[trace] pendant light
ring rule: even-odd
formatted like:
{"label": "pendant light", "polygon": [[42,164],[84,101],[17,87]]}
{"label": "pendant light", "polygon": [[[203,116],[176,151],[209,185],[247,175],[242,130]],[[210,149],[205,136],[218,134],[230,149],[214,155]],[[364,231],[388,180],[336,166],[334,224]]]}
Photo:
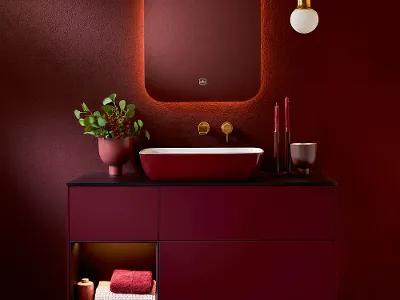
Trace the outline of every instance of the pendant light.
{"label": "pendant light", "polygon": [[299,33],[303,34],[307,34],[313,31],[317,27],[319,20],[318,14],[315,10],[311,8],[311,0],[298,0],[298,4],[296,9],[293,12],[290,17],[290,22],[293,29]]}

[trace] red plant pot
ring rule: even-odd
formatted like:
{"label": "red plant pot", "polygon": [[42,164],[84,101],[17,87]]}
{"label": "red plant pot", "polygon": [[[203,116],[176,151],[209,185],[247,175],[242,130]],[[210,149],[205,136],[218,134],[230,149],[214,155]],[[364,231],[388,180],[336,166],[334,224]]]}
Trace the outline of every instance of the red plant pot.
{"label": "red plant pot", "polygon": [[103,162],[109,166],[109,174],[114,176],[121,175],[123,166],[127,162],[128,162],[132,154],[133,144],[133,137],[127,137],[120,139],[112,139],[98,138],[98,148],[100,157]]}

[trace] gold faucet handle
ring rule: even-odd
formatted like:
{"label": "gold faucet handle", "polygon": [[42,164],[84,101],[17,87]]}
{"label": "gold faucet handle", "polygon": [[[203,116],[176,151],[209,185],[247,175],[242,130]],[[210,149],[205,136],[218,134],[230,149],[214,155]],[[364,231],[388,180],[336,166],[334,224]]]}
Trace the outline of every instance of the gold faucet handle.
{"label": "gold faucet handle", "polygon": [[199,135],[207,135],[210,130],[210,126],[208,122],[205,121],[201,122],[198,126],[198,131]]}
{"label": "gold faucet handle", "polygon": [[223,132],[226,136],[226,142],[228,142],[228,137],[231,132],[232,134],[233,129],[233,125],[229,122],[224,122],[221,126],[222,133]]}

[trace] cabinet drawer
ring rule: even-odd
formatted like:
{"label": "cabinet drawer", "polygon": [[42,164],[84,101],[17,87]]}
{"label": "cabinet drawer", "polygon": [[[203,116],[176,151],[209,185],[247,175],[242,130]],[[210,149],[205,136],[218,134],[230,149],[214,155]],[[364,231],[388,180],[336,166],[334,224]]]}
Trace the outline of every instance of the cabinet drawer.
{"label": "cabinet drawer", "polygon": [[334,187],[329,186],[295,187],[266,187],[262,186],[244,187],[239,186],[229,187],[160,187],[160,240],[333,240],[334,232]]}
{"label": "cabinet drawer", "polygon": [[215,300],[228,299],[232,300],[255,299],[282,300],[335,300],[335,294],[334,249],[333,242],[234,242],[230,241],[208,242],[203,241],[191,242],[170,242],[166,241],[159,244],[160,267],[159,272],[159,292],[163,300]]}
{"label": "cabinet drawer", "polygon": [[69,192],[70,236],[70,240],[77,241],[121,241],[144,240],[157,240],[158,236],[157,189],[149,187],[70,187]]}

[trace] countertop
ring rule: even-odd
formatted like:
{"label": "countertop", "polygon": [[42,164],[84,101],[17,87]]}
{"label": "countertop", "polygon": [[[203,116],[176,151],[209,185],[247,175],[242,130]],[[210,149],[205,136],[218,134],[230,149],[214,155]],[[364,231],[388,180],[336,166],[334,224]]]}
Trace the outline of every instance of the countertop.
{"label": "countertop", "polygon": [[99,172],[95,173],[87,173],[67,183],[68,187],[79,186],[334,186],[338,184],[335,181],[320,173],[311,171],[309,176],[299,175],[277,175],[272,173],[260,172],[255,178],[245,181],[161,181],[156,181],[150,180],[144,173],[129,173],[118,176],[111,176],[106,172]]}

